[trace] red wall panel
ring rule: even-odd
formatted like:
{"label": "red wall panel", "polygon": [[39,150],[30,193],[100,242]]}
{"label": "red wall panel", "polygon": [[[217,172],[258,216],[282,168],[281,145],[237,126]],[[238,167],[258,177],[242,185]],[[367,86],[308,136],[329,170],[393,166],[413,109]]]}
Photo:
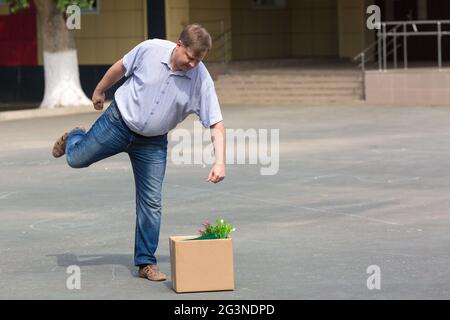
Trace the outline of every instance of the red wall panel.
{"label": "red wall panel", "polygon": [[15,14],[4,15],[0,16],[0,66],[34,65],[37,65],[38,56],[37,53],[37,38],[36,15],[36,11],[32,1],[30,8],[22,10]]}

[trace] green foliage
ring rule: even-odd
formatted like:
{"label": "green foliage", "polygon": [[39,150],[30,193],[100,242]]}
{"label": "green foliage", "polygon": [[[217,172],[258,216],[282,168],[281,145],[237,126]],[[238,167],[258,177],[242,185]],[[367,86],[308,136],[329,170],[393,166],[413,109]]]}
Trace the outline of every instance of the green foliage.
{"label": "green foliage", "polygon": [[[92,8],[93,4],[94,4],[94,0],[52,0],[56,2],[56,7],[62,11],[64,11],[68,5],[77,5],[81,8]],[[32,0],[6,0],[6,3],[10,5],[11,11],[12,13],[16,13],[18,11],[22,9],[28,8],[30,5],[30,1]]]}
{"label": "green foliage", "polygon": [[10,9],[12,13],[15,13],[20,10],[28,8],[30,4],[29,5],[29,0],[6,0],[6,3],[10,5]]}
{"label": "green foliage", "polygon": [[197,240],[206,239],[223,239],[228,238],[229,234],[235,230],[232,225],[226,222],[222,219],[217,219],[216,221],[217,225],[215,226],[207,222],[203,223],[204,229],[205,230],[199,230],[199,231],[201,235]]}
{"label": "green foliage", "polygon": [[79,1],[73,0],[56,0],[57,2],[56,7],[60,9],[60,10],[64,10],[70,5],[77,5],[81,8],[92,8],[93,4],[94,4],[94,0],[77,0]]}

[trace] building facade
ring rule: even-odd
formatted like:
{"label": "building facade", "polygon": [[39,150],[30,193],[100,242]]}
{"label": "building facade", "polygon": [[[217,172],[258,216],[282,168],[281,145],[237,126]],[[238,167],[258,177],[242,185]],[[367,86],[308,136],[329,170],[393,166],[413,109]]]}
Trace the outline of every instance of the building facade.
{"label": "building facade", "polygon": [[[376,4],[382,9],[382,20],[443,19],[450,14],[450,1],[440,0],[165,0],[97,0],[94,9],[83,13],[81,17],[81,29],[75,31],[82,86],[88,96],[109,66],[140,42],[150,38],[164,38],[175,41],[184,25],[195,22],[202,24],[210,31],[214,39],[214,47],[206,62],[215,62],[281,58],[332,58],[351,59],[376,39],[375,32],[366,27],[367,14],[366,10],[369,5]],[[0,91],[0,101],[39,101],[43,94],[42,41],[34,6],[16,15],[10,14],[7,6],[0,0],[0,81],[7,84]],[[421,57],[420,43],[416,44],[411,41],[412,52],[417,58]],[[42,80],[42,85],[35,85],[36,78]]]}

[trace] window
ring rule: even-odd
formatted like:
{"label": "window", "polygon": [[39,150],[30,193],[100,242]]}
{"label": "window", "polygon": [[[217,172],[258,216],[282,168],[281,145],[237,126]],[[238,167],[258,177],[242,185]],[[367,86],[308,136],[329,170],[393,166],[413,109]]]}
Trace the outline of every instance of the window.
{"label": "window", "polygon": [[101,1],[99,0],[95,0],[93,4],[92,8],[81,8],[81,13],[84,14],[99,14],[100,6],[99,2]]}
{"label": "window", "polygon": [[256,8],[267,8],[271,9],[276,8],[286,8],[286,0],[253,0],[253,7]]}

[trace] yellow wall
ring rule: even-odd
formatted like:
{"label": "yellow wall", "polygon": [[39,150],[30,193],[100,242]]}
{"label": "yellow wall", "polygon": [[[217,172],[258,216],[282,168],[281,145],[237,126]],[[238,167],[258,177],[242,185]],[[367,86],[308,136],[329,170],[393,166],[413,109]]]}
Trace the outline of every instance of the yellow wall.
{"label": "yellow wall", "polygon": [[337,56],[339,51],[338,36],[337,7],[336,0],[291,0],[292,24],[292,55],[298,57]]}
{"label": "yellow wall", "polygon": [[[213,38],[217,37],[221,30],[220,20],[222,20],[225,29],[232,28],[232,32],[228,38],[228,58],[234,60],[292,57],[353,57],[374,40],[374,32],[367,30],[365,25],[366,17],[365,9],[374,0],[287,0],[287,8],[263,9],[253,8],[253,0],[165,0],[166,22],[166,33],[169,40],[176,41],[184,25],[195,22],[203,24],[210,32]],[[81,18],[81,30],[76,31],[76,43],[78,51],[79,63],[84,65],[95,64],[112,64],[140,42],[147,38],[146,0],[101,0],[99,14],[83,14]],[[222,61],[224,54],[223,41],[215,41],[213,45],[213,50],[207,57],[206,61]],[[42,39],[39,31],[38,39],[39,64],[42,64]]]}
{"label": "yellow wall", "polygon": [[[146,5],[146,0],[100,0],[99,14],[82,14],[81,19],[81,30],[75,30],[76,45],[78,53],[79,64],[87,65],[94,64],[111,64],[119,59],[136,45],[147,38]],[[42,41],[40,32],[38,32],[38,40],[39,64],[42,64]]]}
{"label": "yellow wall", "polygon": [[231,24],[230,5],[230,0],[191,0],[189,9],[190,21],[192,23],[199,23],[207,29],[213,39],[213,46],[212,50],[205,60],[208,61],[220,61],[224,59],[225,55],[225,49],[227,52],[227,57],[231,58],[232,51],[231,46],[232,44],[231,39],[231,35],[227,35],[226,47],[225,44],[225,37],[218,38],[223,32],[230,28]]}
{"label": "yellow wall", "polygon": [[165,0],[165,5],[166,27],[166,37],[170,40],[175,42],[177,40],[180,33],[184,25],[188,24],[190,20],[190,15],[189,6],[190,0]]}
{"label": "yellow wall", "polygon": [[[223,21],[223,30],[229,29],[231,24],[230,11],[230,0],[165,0],[166,8],[166,34],[168,39],[175,42],[178,38],[181,31],[184,26],[190,23],[201,23],[209,32],[214,40],[221,34],[221,21]],[[225,43],[223,38],[213,42],[213,46],[212,50],[205,60],[208,61],[220,61],[225,56]],[[231,38],[227,42],[228,57],[231,57]]]}
{"label": "yellow wall", "polygon": [[338,0],[339,39],[339,57],[347,57],[351,58],[355,56],[375,40],[375,33],[367,29],[366,24],[366,20],[368,16],[366,13],[366,9],[368,5],[373,4],[373,0],[368,1],[354,0]]}
{"label": "yellow wall", "polygon": [[366,14],[366,8],[369,6],[374,4],[375,2],[375,0],[365,0],[365,5],[366,5],[364,9],[364,27],[363,25],[364,31],[364,47],[361,51],[368,47],[370,45],[375,41],[376,41],[376,30],[371,30],[367,29],[366,24],[367,18],[370,16]]}
{"label": "yellow wall", "polygon": [[291,56],[291,20],[289,8],[262,9],[254,8],[251,0],[231,0],[232,45],[232,55],[235,60],[264,58],[287,57]]}

